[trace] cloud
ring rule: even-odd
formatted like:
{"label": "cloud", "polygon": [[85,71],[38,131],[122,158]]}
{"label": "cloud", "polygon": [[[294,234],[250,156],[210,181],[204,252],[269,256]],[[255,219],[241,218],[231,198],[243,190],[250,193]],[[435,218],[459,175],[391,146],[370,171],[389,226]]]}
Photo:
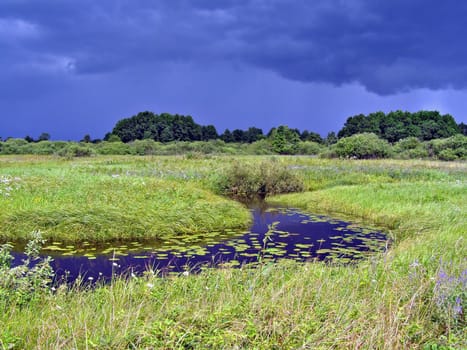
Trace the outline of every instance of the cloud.
{"label": "cloud", "polygon": [[33,23],[26,21],[22,19],[13,18],[0,18],[0,40],[18,40],[22,39],[35,38],[39,36],[40,32],[38,26]]}
{"label": "cloud", "polygon": [[[5,15],[0,21],[0,46],[2,39],[35,38],[18,46],[1,47],[7,57],[11,57],[11,65],[18,64],[18,59],[25,67],[32,57],[56,57],[56,67],[62,67],[62,73],[83,75],[106,74],[140,65],[156,66],[168,62],[196,63],[200,66],[226,62],[236,65],[248,65],[272,71],[281,76],[294,81],[328,83],[338,86],[351,83],[362,85],[369,91],[382,95],[393,94],[419,88],[438,89],[450,88],[463,89],[467,87],[467,47],[463,42],[467,29],[464,23],[467,12],[467,3],[450,0],[443,1],[421,0],[406,1],[342,0],[217,0],[179,1],[163,0],[155,2],[148,0],[83,0],[78,2],[47,0],[5,1],[0,6],[0,12]],[[38,66],[30,65],[31,70]]]}

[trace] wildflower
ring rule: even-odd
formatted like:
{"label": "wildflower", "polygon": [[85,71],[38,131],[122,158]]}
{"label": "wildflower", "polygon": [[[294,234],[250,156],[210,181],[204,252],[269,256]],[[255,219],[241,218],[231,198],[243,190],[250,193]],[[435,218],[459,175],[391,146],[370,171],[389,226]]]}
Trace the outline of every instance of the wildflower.
{"label": "wildflower", "polygon": [[462,313],[461,297],[460,299],[459,295],[456,299],[455,304],[453,308],[454,315],[461,315]]}
{"label": "wildflower", "polygon": [[181,274],[184,276],[188,276],[189,275],[189,271],[185,271]]}
{"label": "wildflower", "polygon": [[91,281],[94,279],[94,278],[90,276],[89,278],[88,276],[88,280]]}
{"label": "wildflower", "polygon": [[155,286],[153,284],[149,283],[147,283],[146,286],[150,289],[151,289]]}
{"label": "wildflower", "polygon": [[120,266],[115,262],[114,263],[113,261],[112,266],[116,267]]}

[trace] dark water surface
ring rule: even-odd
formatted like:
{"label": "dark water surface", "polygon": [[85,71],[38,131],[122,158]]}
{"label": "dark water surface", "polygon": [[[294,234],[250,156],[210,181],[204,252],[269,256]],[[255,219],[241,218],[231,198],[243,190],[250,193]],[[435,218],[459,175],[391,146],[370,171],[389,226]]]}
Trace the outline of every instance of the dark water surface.
{"label": "dark water surface", "polygon": [[[293,259],[298,261],[339,259],[345,263],[385,249],[388,239],[383,233],[358,227],[345,222],[333,220],[327,217],[305,214],[295,209],[273,208],[260,203],[251,206],[253,217],[253,223],[248,232],[229,231],[179,237],[163,241],[125,242],[96,246],[86,242],[78,246],[65,245],[57,242],[49,244],[43,248],[42,254],[53,258],[52,266],[58,279],[66,278],[69,283],[81,275],[84,280],[108,279],[117,274],[128,273],[140,274],[150,268],[155,269],[162,275],[187,271],[194,272],[203,267],[222,266],[238,267],[244,264],[283,259]],[[24,256],[16,251],[14,264],[19,264]],[[17,251],[21,251],[22,247],[16,247]]]}

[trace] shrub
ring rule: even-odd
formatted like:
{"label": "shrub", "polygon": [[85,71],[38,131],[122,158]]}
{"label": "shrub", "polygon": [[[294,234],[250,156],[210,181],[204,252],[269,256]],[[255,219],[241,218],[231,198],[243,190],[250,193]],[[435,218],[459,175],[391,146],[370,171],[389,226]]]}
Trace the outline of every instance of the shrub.
{"label": "shrub", "polygon": [[271,161],[267,161],[257,164],[236,162],[224,171],[224,173],[217,178],[216,185],[217,189],[223,194],[227,194],[247,198],[259,195],[264,196],[281,193],[298,192],[304,190],[304,185],[302,179],[290,169],[279,163]]}
{"label": "shrub", "polygon": [[145,139],[143,140],[136,140],[130,143],[131,147],[134,149],[134,153],[138,155],[153,155],[157,154],[162,144],[151,139]]}
{"label": "shrub", "polygon": [[391,156],[391,147],[387,141],[381,139],[376,135],[372,133],[361,133],[363,134],[358,134],[348,137],[340,139],[334,146],[334,150],[339,157],[346,158],[368,159],[377,158],[385,158]]}
{"label": "shrub", "polygon": [[4,154],[23,154],[27,153],[26,149],[29,145],[27,141],[23,139],[11,138],[4,142],[1,150],[3,155]]}
{"label": "shrub", "polygon": [[270,140],[264,139],[246,145],[246,151],[248,154],[261,155],[274,154]]}
{"label": "shrub", "polygon": [[430,141],[428,145],[432,155],[437,157],[443,160],[456,160],[458,159],[463,160],[467,160],[467,136],[460,134],[457,135],[443,139],[439,139]]}
{"label": "shrub", "polygon": [[320,153],[322,149],[322,146],[316,142],[310,141],[303,141],[305,142],[300,142],[298,145],[297,154],[306,155],[316,155]]}
{"label": "shrub", "polygon": [[408,137],[397,142],[394,146],[393,150],[397,158],[406,159],[412,159],[425,158],[429,157],[429,154],[426,145],[417,138],[415,137]]}
{"label": "shrub", "polygon": [[131,145],[130,144],[126,144],[122,142],[117,141],[113,142],[109,141],[104,141],[97,145],[96,144],[96,149],[97,153],[107,155],[120,155],[135,154],[135,149],[131,147]]}
{"label": "shrub", "polygon": [[69,143],[66,147],[62,148],[57,154],[61,156],[69,158],[78,157],[88,157],[94,155],[95,153],[94,149],[87,145],[73,143]]}

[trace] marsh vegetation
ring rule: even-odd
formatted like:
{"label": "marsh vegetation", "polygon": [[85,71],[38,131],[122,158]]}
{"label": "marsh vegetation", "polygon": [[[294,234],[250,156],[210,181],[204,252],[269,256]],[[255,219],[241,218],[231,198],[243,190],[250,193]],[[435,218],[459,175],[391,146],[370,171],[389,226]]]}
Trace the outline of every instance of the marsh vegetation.
{"label": "marsh vegetation", "polygon": [[[355,264],[290,261],[264,261],[254,267],[204,269],[198,274],[186,273],[160,278],[157,269],[126,278],[114,277],[110,284],[91,287],[84,283],[68,287],[43,284],[48,278],[47,271],[23,274],[22,284],[27,286],[25,295],[18,295],[12,284],[0,284],[0,345],[5,348],[249,348],[459,348],[466,347],[467,269],[466,242],[467,164],[460,162],[385,160],[334,160],[303,157],[235,156],[236,166],[253,169],[262,163],[282,167],[300,182],[302,192],[267,196],[267,202],[299,208],[308,213],[322,214],[386,232],[392,241],[391,249],[368,256]],[[31,156],[4,156],[0,158],[0,217],[2,241],[27,240],[30,232],[38,228],[50,244],[55,242],[111,241],[129,236],[133,241],[153,237],[174,239],[191,232],[200,235],[221,229],[246,228],[252,220],[246,207],[224,196],[226,178],[233,156],[200,156],[132,157],[118,156],[71,159]],[[0,254],[1,276],[11,275],[9,251],[6,247]]]}

